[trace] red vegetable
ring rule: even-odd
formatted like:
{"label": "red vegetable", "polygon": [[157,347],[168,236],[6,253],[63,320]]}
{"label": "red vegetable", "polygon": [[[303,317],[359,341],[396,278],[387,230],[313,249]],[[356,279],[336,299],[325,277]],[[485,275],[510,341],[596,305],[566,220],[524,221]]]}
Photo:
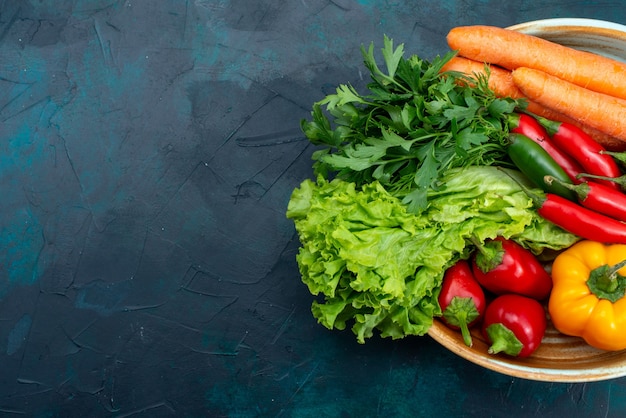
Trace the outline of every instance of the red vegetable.
{"label": "red vegetable", "polygon": [[510,132],[523,134],[531,139],[542,147],[566,173],[572,181],[579,183],[580,181],[576,176],[584,171],[582,166],[576,161],[554,144],[545,128],[532,116],[525,114],[511,114],[508,120]]}
{"label": "red vegetable", "polygon": [[[626,244],[626,223],[586,208],[577,203],[552,193],[546,193],[544,197],[534,193],[512,176],[511,176],[532,200],[538,214],[544,218],[565,230],[582,238],[607,244]],[[614,179],[626,183],[626,176],[621,176]]]}
{"label": "red vegetable", "polygon": [[483,336],[491,345],[488,352],[494,354],[502,352],[512,356],[527,357],[533,353],[540,345],[546,330],[547,324],[546,314],[544,308],[537,300],[520,295],[512,294],[508,294],[497,297],[487,307],[484,318],[482,329]]}
{"label": "red vegetable", "polygon": [[[537,119],[546,129],[555,144],[579,163],[587,173],[595,175],[610,177],[617,177],[622,174],[615,160],[609,155],[605,153],[606,149],[580,128],[570,123],[552,121],[539,117]],[[618,188],[620,187],[614,182],[602,180],[603,183],[611,187]]]}
{"label": "red vegetable", "polygon": [[575,192],[581,205],[587,208],[621,221],[626,221],[626,194],[616,189],[597,182],[589,181],[574,185],[563,182],[551,176],[546,176],[545,181],[548,183],[555,181]]}
{"label": "red vegetable", "polygon": [[443,322],[452,329],[461,330],[465,344],[472,347],[472,340],[469,328],[477,323],[482,317],[484,313],[486,305],[485,293],[473,276],[469,263],[465,260],[460,260],[455,264],[446,270],[438,299],[441,308],[443,312]]}
{"label": "red vegetable", "polygon": [[498,237],[493,240],[488,241],[484,244],[477,245],[478,250],[472,258],[472,265],[474,276],[483,288],[495,294],[514,293],[530,297],[539,300],[545,299],[549,294],[552,288],[552,281],[550,276],[532,252],[513,241]]}
{"label": "red vegetable", "polygon": [[569,200],[554,194],[547,193],[544,198],[530,195],[533,199],[539,215],[569,232],[589,240],[596,241],[608,244],[613,243],[626,244],[626,224],[613,218],[591,210]]}

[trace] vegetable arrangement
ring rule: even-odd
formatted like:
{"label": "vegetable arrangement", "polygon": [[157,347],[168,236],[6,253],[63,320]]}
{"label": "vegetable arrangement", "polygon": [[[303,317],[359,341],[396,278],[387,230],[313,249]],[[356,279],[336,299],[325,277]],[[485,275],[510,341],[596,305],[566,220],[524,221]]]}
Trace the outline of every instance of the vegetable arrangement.
{"label": "vegetable arrangement", "polygon": [[[484,26],[456,27],[447,35],[451,51],[429,62],[415,55],[405,58],[404,48],[385,36],[382,51],[384,67],[379,66],[372,46],[360,48],[371,79],[364,94],[349,85],[340,85],[334,93],[313,104],[311,119],[300,122],[303,132],[317,148],[313,155],[315,180],[306,180],[293,192],[285,215],[293,220],[301,245],[297,260],[302,280],[316,298],[312,303],[312,315],[326,328],[342,330],[350,327],[360,343],[376,334],[394,339],[427,334],[435,319],[460,332],[465,345],[472,346],[471,328],[476,327],[490,346],[489,353],[521,357],[531,356],[540,345],[550,318],[553,326],[562,333],[584,338],[591,346],[606,350],[626,349],[626,196],[623,192],[626,133],[622,108],[626,109],[626,65],[509,30]],[[575,91],[582,100],[594,100],[595,109],[619,115],[614,119],[583,116],[588,106],[559,99]],[[599,76],[597,65],[610,67]]]}

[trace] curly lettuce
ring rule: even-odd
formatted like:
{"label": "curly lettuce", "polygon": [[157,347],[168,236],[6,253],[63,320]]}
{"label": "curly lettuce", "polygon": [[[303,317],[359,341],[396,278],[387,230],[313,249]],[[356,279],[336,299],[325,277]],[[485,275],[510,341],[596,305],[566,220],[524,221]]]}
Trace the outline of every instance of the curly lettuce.
{"label": "curly lettuce", "polygon": [[287,217],[293,220],[301,243],[297,261],[302,280],[312,294],[319,297],[312,302],[312,312],[318,322],[329,329],[345,330],[349,324],[359,343],[364,343],[377,330],[381,337],[401,338],[411,335],[427,334],[435,316],[442,315],[437,298],[445,270],[459,259],[468,257],[472,249],[472,243],[500,236],[512,238],[538,254],[546,249],[557,250],[571,246],[579,238],[542,219],[533,208],[532,202],[516,181],[496,167],[472,166],[447,172],[437,189],[429,189],[428,207],[419,214],[408,212],[405,204],[390,194],[377,181],[358,188],[352,183],[337,179],[330,181],[320,177],[316,181],[306,180],[293,192],[287,208]]}

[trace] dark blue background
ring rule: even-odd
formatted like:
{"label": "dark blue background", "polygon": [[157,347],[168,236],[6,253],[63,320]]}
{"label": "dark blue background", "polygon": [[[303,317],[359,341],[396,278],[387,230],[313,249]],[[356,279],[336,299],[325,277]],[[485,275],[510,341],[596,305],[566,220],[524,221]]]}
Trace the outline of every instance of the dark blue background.
{"label": "dark blue background", "polygon": [[295,260],[298,244],[292,224],[284,215],[291,190],[311,174],[311,148],[299,131],[299,119],[308,116],[312,104],[341,83],[364,84],[366,75],[359,49],[362,44],[382,45],[383,33],[406,45],[407,53],[429,58],[446,52],[445,34],[454,26],[470,24],[506,25],[549,17],[590,17],[626,23],[626,9],[618,1],[557,1],[225,0],[31,1],[0,1],[0,416],[241,417],[272,416],[290,417],[449,416],[623,416],[626,412],[626,379],[584,384],[554,384],[520,380],[484,370],[452,354],[426,337],[394,341],[375,338],[360,346],[350,332],[331,332],[316,323],[310,312],[311,297],[299,277]]}

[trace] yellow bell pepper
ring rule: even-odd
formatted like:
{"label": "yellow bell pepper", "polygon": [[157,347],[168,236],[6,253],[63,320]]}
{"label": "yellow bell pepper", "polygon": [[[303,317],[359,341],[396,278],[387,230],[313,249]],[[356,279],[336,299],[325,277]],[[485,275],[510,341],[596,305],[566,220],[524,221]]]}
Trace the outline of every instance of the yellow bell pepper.
{"label": "yellow bell pepper", "polygon": [[594,241],[584,240],[575,244],[557,256],[552,267],[553,288],[549,300],[548,308],[553,325],[559,331],[567,335],[582,337],[588,344],[596,348],[613,351],[626,349],[626,245],[616,244],[608,245]]}

